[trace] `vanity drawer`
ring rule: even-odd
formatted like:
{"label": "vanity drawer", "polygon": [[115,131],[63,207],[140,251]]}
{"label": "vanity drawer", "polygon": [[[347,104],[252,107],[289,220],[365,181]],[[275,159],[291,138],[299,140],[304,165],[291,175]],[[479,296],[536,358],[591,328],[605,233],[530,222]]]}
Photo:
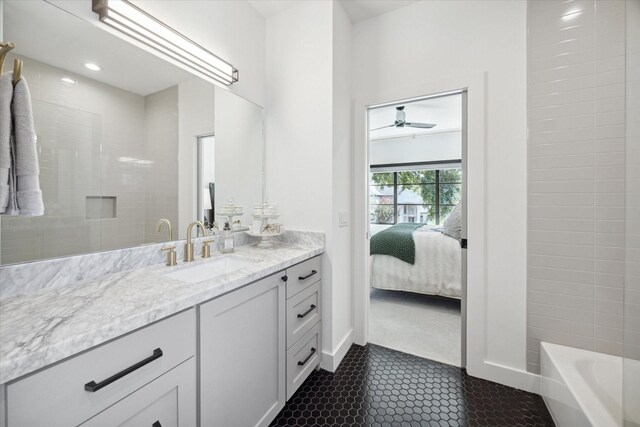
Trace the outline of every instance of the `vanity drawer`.
{"label": "vanity drawer", "polygon": [[195,358],[191,358],[161,376],[81,425],[81,427],[93,427],[112,426],[127,427],[154,426],[167,427],[196,426],[196,369]]}
{"label": "vanity drawer", "polygon": [[321,322],[319,322],[291,348],[287,352],[287,399],[290,398],[320,362],[321,344],[320,338]]}
{"label": "vanity drawer", "polygon": [[322,268],[321,256],[317,256],[315,257],[286,269],[288,280],[287,282],[286,297],[290,298],[313,284],[321,280]]}
{"label": "vanity drawer", "polygon": [[317,323],[321,320],[321,281],[316,283],[287,300],[287,348],[291,347]]}
{"label": "vanity drawer", "polygon": [[[7,388],[7,403],[8,427],[45,425],[50,426],[67,426],[78,425],[119,401],[194,355],[196,348],[196,329],[195,308],[184,312],[124,336],[39,372],[9,384]],[[92,381],[96,383],[95,391],[85,390],[93,385]],[[143,365],[128,373],[127,368]]]}

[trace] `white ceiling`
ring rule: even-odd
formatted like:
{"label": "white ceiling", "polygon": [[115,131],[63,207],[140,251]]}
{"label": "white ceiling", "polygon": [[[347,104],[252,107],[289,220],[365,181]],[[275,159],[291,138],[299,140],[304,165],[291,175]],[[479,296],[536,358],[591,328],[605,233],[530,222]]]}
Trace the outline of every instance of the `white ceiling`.
{"label": "white ceiling", "polygon": [[[389,12],[404,7],[421,0],[340,0],[353,23],[357,23]],[[263,17],[268,18],[297,5],[301,1],[315,1],[313,0],[247,0]]]}
{"label": "white ceiling", "polygon": [[402,8],[420,0],[341,0],[344,7],[352,22],[352,23],[356,23],[367,20],[374,17],[385,14],[394,10]]}
{"label": "white ceiling", "polygon": [[393,127],[370,131],[370,140],[383,139],[392,137],[416,135],[441,132],[461,129],[462,119],[462,94],[452,95],[392,105],[369,110],[369,129],[374,129],[394,123],[396,119],[396,107],[404,104],[406,116],[405,120],[409,122],[430,123],[437,125],[430,129],[408,128],[397,128]]}
{"label": "white ceiling", "polygon": [[[179,82],[195,78],[193,75],[119,38],[97,26],[62,10],[46,1],[4,1],[3,14],[4,31],[3,38],[16,44],[16,48],[12,52],[53,66],[69,72],[95,80],[144,96],[174,85]],[[84,65],[87,61],[98,64],[103,70],[97,72],[88,70]],[[78,5],[85,5],[90,12],[91,2],[73,2]]]}
{"label": "white ceiling", "polygon": [[283,11],[292,7],[296,5],[298,1],[290,0],[248,0],[248,3],[262,15],[265,19],[278,14]]}
{"label": "white ceiling", "polygon": [[[90,10],[90,1],[59,0],[37,1],[5,0],[3,9],[4,39],[14,42],[16,46],[12,53],[43,62],[71,73],[93,79],[144,96],[169,87],[179,82],[194,78],[191,74],[117,36],[96,25],[98,17]],[[420,0],[341,0],[352,21],[357,22],[406,6]],[[251,5],[267,18],[304,1],[314,0],[248,0]],[[98,72],[90,71],[83,66],[87,62],[94,62],[103,68]],[[72,13],[61,10],[58,4]]]}

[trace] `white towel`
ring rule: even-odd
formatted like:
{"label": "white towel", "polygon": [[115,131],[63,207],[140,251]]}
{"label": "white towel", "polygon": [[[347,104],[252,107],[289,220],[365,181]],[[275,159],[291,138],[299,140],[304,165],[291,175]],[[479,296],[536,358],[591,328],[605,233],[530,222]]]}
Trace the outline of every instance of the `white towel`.
{"label": "white towel", "polygon": [[16,196],[14,158],[15,153],[13,149],[13,133],[11,113],[11,104],[13,97],[12,73],[10,72],[0,76],[0,214],[7,215],[17,215],[18,213],[16,206]]}
{"label": "white towel", "polygon": [[20,216],[40,216],[44,214],[44,206],[38,178],[39,170],[39,164],[36,143],[36,137],[30,92],[26,80],[23,76],[15,85],[11,105],[11,115],[13,120],[15,140],[15,157],[16,195],[18,211]]}

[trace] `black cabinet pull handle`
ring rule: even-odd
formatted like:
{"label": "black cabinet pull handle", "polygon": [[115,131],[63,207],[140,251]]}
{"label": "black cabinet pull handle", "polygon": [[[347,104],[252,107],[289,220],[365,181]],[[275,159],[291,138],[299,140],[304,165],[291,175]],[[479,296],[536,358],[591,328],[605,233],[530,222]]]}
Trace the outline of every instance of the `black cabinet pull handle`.
{"label": "black cabinet pull handle", "polygon": [[281,280],[285,282],[289,281],[288,280],[288,277],[289,276],[285,275],[281,277]]}
{"label": "black cabinet pull handle", "polygon": [[302,361],[298,361],[298,365],[301,366],[305,365],[311,358],[315,353],[316,352],[316,348],[313,348],[312,346],[310,354]]}
{"label": "black cabinet pull handle", "polygon": [[318,273],[317,272],[316,270],[312,270],[308,275],[304,276],[299,276],[298,278],[300,281],[305,280],[314,275]]}
{"label": "black cabinet pull handle", "polygon": [[155,421],[152,425],[152,427],[162,427],[161,422],[160,424],[159,420]]}
{"label": "black cabinet pull handle", "polygon": [[296,316],[299,318],[303,318],[307,316],[309,314],[314,310],[316,309],[316,305],[312,304],[309,309],[305,312]]}
{"label": "black cabinet pull handle", "polygon": [[92,380],[84,385],[85,390],[89,392],[95,392],[106,386],[131,373],[138,369],[163,356],[163,352],[160,348],[156,348],[151,356],[141,361],[106,379],[99,383]]}

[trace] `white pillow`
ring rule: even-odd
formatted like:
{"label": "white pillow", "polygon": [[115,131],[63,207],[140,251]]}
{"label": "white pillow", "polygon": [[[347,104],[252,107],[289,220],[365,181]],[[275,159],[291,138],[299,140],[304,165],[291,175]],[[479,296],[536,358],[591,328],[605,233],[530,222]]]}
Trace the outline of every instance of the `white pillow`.
{"label": "white pillow", "polygon": [[446,219],[443,224],[443,233],[455,239],[459,240],[461,239],[462,225],[462,213],[461,204],[458,204],[450,213]]}

